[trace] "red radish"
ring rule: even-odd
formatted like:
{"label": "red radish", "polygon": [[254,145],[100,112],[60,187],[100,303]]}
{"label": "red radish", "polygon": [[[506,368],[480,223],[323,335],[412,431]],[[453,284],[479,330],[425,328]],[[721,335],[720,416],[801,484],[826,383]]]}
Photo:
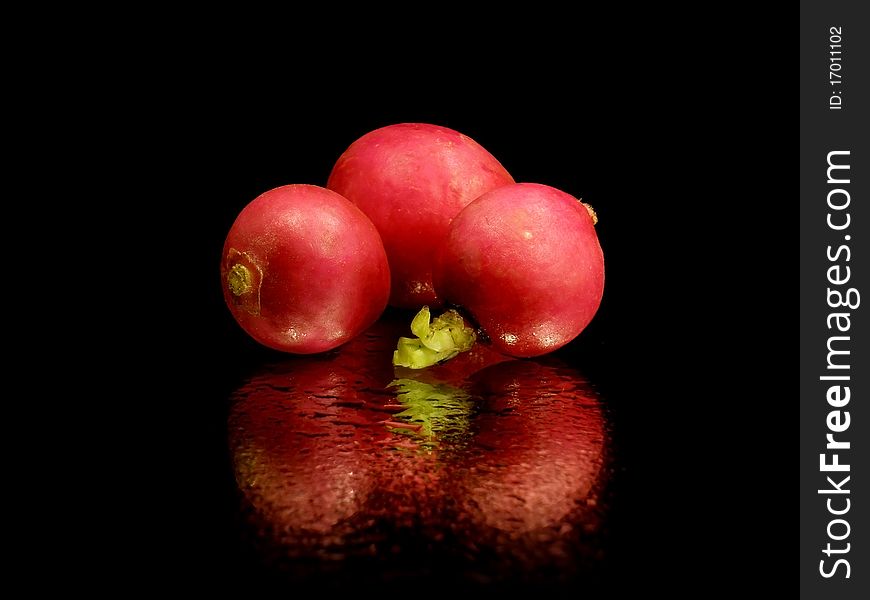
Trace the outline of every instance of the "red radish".
{"label": "red radish", "polygon": [[513,178],[491,154],[469,137],[451,129],[427,124],[408,123],[388,126],[368,133],[353,143],[337,160],[326,186],[354,202],[374,223],[381,235],[389,260],[392,277],[391,305],[407,308],[419,308],[425,304],[433,306],[440,304],[432,285],[432,258],[445,235],[452,219],[468,204],[483,193],[514,182]]}
{"label": "red radish", "polygon": [[594,227],[594,212],[569,194],[545,185],[524,183],[503,187],[485,194],[467,206],[453,221],[440,249],[435,276],[436,290],[444,299],[461,307],[469,313],[491,340],[495,350],[517,357],[532,357],[552,352],[574,339],[591,321],[601,302],[604,283],[604,258]]}
{"label": "red radish", "polygon": [[385,308],[389,294],[389,269],[384,249],[376,229],[359,209],[335,192],[314,185],[288,185],[273,189],[259,196],[241,211],[226,238],[221,265],[221,276],[226,304],[241,327],[257,341],[276,350],[300,354],[316,353],[332,349],[356,336],[375,321]]}

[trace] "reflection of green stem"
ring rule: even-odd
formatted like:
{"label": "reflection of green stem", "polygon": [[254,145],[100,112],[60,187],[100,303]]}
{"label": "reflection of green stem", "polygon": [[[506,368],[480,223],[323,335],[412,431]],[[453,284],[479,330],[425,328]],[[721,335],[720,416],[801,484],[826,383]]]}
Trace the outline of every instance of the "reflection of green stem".
{"label": "reflection of green stem", "polygon": [[393,358],[393,365],[407,367],[414,369],[421,369],[452,358],[461,352],[471,349],[476,339],[475,331],[466,325],[461,315],[454,310],[449,310],[430,322],[431,318],[429,308],[425,305],[412,320],[411,329],[416,338],[400,337]]}
{"label": "reflection of green stem", "polygon": [[390,383],[389,387],[396,388],[397,400],[407,408],[393,416],[419,426],[419,434],[431,439],[447,439],[454,440],[465,435],[469,429],[471,411],[474,403],[472,396],[463,390],[446,384],[431,384],[409,379],[397,379]]}

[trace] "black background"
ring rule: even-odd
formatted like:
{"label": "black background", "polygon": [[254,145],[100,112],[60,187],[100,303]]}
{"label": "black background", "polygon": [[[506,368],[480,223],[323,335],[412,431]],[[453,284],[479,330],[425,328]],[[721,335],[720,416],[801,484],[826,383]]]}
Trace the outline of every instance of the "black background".
{"label": "black background", "polygon": [[[620,463],[610,524],[610,556],[600,570],[568,592],[594,588],[606,593],[637,583],[655,590],[742,589],[753,576],[777,589],[771,556],[790,552],[797,535],[785,534],[787,511],[782,504],[788,466],[779,445],[790,421],[787,386],[770,358],[795,345],[782,334],[788,297],[783,230],[788,229],[787,185],[775,167],[785,160],[787,104],[755,103],[745,66],[748,52],[722,45],[731,35],[702,28],[675,38],[641,24],[604,34],[590,24],[559,42],[485,47],[461,58],[419,56],[422,40],[410,49],[413,67],[398,65],[388,49],[312,64],[288,48],[277,66],[259,70],[256,57],[243,64],[183,62],[153,95],[160,114],[142,114],[133,131],[159,145],[136,165],[149,205],[141,221],[149,243],[137,262],[143,273],[159,273],[157,286],[138,280],[132,291],[148,298],[141,312],[144,334],[157,338],[157,351],[148,350],[125,370],[138,385],[132,418],[145,433],[127,503],[112,519],[112,541],[103,549],[137,585],[179,585],[185,588],[258,590],[278,585],[239,542],[225,437],[226,397],[249,369],[275,355],[251,342],[233,322],[221,298],[218,269],[223,239],[237,213],[259,193],[286,183],[324,184],[334,161],[353,140],[378,126],[409,121],[440,123],[473,137],[497,157],[517,181],[549,183],[594,205],[607,269],[604,302],[592,326],[561,354],[582,367],[599,385],[612,413]],[[780,89],[786,76],[770,75],[767,89]]]}

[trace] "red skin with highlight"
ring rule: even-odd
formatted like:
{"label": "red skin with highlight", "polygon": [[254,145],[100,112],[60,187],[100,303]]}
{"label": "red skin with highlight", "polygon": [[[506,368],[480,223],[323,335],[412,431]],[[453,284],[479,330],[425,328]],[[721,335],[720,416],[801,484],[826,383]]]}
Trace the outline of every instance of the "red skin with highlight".
{"label": "red skin with highlight", "polygon": [[601,303],[604,283],[604,259],[591,216],[584,205],[570,195],[545,185],[523,183],[500,188],[482,196],[467,206],[453,221],[440,250],[435,273],[435,285],[439,295],[467,311],[490,338],[495,349],[511,356],[532,357],[552,352],[574,339],[591,321]]}
{"label": "red skin with highlight", "polygon": [[491,154],[469,137],[451,129],[427,124],[407,123],[388,126],[368,133],[353,143],[337,161],[328,180],[327,187],[341,194],[357,205],[374,223],[381,235],[389,260],[392,277],[391,305],[406,308],[419,308],[425,304],[436,306],[440,304],[432,283],[432,259],[452,220],[466,205],[485,192],[514,183],[513,178]]}
{"label": "red skin with highlight", "polygon": [[353,338],[374,322],[385,308],[389,294],[389,268],[382,243],[374,226],[359,209],[335,192],[314,185],[288,185],[264,192],[241,211],[226,238],[221,265],[221,280],[227,306],[243,329],[261,344],[284,352],[307,354],[330,350]]}

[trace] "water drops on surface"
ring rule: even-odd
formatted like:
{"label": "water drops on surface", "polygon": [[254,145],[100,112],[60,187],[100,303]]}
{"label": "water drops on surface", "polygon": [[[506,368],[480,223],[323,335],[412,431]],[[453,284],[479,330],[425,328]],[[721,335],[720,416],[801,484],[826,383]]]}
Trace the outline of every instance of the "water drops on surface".
{"label": "water drops on surface", "polygon": [[424,570],[449,563],[460,577],[507,581],[544,572],[569,572],[598,551],[601,518],[607,508],[600,495],[607,482],[608,442],[606,420],[598,397],[580,373],[555,359],[529,361],[469,356],[453,370],[442,367],[425,371],[393,370],[389,362],[395,327],[383,322],[329,356],[292,359],[264,367],[234,393],[229,416],[229,445],[246,528],[253,533],[262,558],[280,570],[294,573],[304,563],[304,580],[335,572],[366,572],[371,578],[411,563]]}

